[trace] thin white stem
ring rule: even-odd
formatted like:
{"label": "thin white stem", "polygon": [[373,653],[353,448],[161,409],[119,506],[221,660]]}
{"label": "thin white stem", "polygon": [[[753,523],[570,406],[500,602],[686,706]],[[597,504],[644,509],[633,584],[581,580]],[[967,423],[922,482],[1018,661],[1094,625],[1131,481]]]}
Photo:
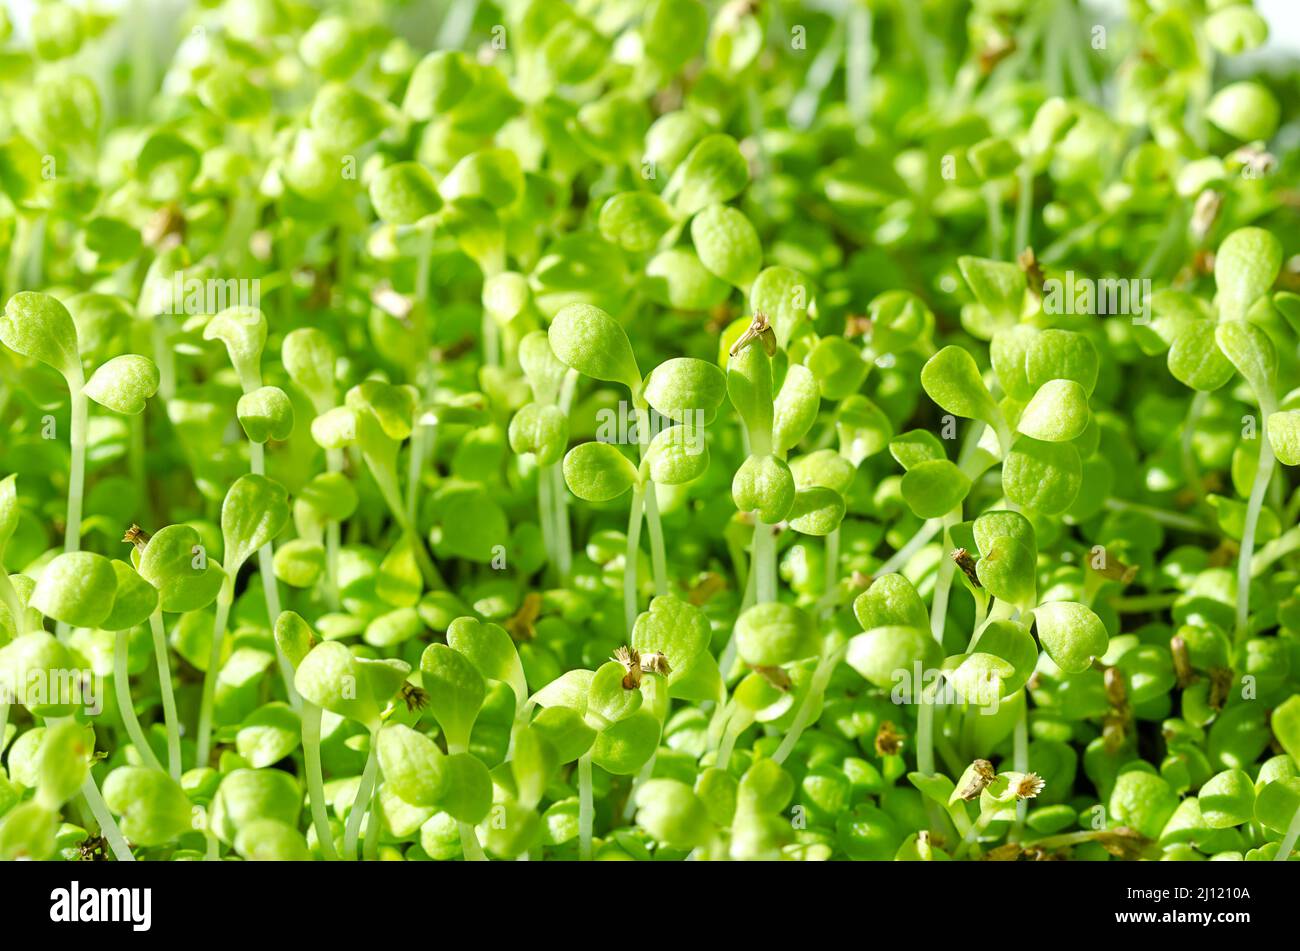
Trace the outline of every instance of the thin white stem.
{"label": "thin white stem", "polygon": [[167,741],[168,761],[168,771],[172,778],[179,781],[182,771],[182,761],[179,722],[174,693],[169,653],[161,610],[156,610],[150,617],[151,631],[158,673]]}
{"label": "thin white stem", "polygon": [[757,605],[776,601],[776,552],[775,537],[772,526],[756,518],[755,523],[753,547],[754,552],[751,571],[756,579],[755,598]]}
{"label": "thin white stem", "polygon": [[594,814],[591,755],[589,751],[578,759],[579,791],[579,861],[590,861],[592,857],[592,846]]}
{"label": "thin white stem", "polygon": [[666,559],[662,526],[657,505],[657,497],[654,483],[648,480],[645,484],[644,507],[650,542],[655,590],[657,596],[663,596],[669,593]]}
{"label": "thin white stem", "polygon": [[564,484],[561,465],[557,463],[549,467],[548,475],[553,484],[553,513],[555,521],[555,543],[557,551],[559,576],[562,586],[568,586],[572,568],[572,548],[568,512],[568,501],[567,488]]}
{"label": "thin white stem", "polygon": [[821,701],[830,678],[835,668],[847,652],[847,643],[836,649],[828,651],[824,642],[820,657],[810,680],[808,688],[788,731],[777,749],[772,756],[773,761],[779,764],[783,762],[793,750],[802,733],[811,723],[814,710],[820,711]]}
{"label": "thin white stem", "polygon": [[638,562],[640,553],[639,542],[644,496],[644,489],[638,485],[633,491],[627,534],[624,570],[624,604],[625,624],[628,637],[630,638],[638,612]]}
{"label": "thin white stem", "polygon": [[129,631],[117,631],[114,636],[113,667],[114,687],[120,715],[129,738],[147,767],[162,771],[162,766],[149,744],[136,715],[130,689],[128,663]]}
{"label": "thin white stem", "polygon": [[1239,644],[1245,639],[1248,632],[1248,619],[1250,592],[1251,566],[1254,550],[1256,532],[1265,494],[1274,469],[1274,456],[1269,439],[1260,436],[1260,452],[1254,481],[1248,501],[1239,554],[1237,580],[1238,584],[1234,641]]}
{"label": "thin white stem", "polygon": [[[259,573],[261,577],[269,622],[272,630],[281,612],[281,604],[278,587],[278,582],[274,573],[274,555],[273,542],[269,541],[258,550]],[[294,669],[277,642],[275,651],[278,665],[290,705],[296,710],[301,710],[301,700],[294,685]],[[255,475],[265,475],[265,458],[264,447],[261,443],[250,441],[250,470]]]}
{"label": "thin white stem", "polygon": [[[74,552],[80,549],[82,511],[83,504],[86,448],[88,424],[89,401],[81,386],[77,386],[71,393],[70,442],[70,465],[64,545],[65,552]],[[61,640],[71,628],[65,622],[58,622],[56,629]]]}
{"label": "thin white stem", "polygon": [[116,859],[123,862],[136,861],[125,838],[104,801],[92,774],[88,773],[79,791],[100,827],[100,832],[107,841]]}
{"label": "thin white stem", "polygon": [[233,598],[232,582],[228,578],[217,598],[212,639],[208,665],[204,675],[196,739],[197,757],[197,767],[208,766],[216,683],[220,671],[222,651],[226,627]]}
{"label": "thin white stem", "polygon": [[[1013,731],[1013,763],[1017,772],[1024,773],[1029,772],[1028,729],[1028,698],[1026,694],[1022,699],[1021,708]],[[1015,827],[1017,834],[1023,826],[1027,812],[1027,804],[1024,799],[1017,801]]]}
{"label": "thin white stem", "polygon": [[301,733],[307,786],[311,813],[321,853],[327,861],[336,861],[338,857],[326,808],[320,747],[322,709],[310,701],[304,700],[301,712]]}
{"label": "thin white stem", "polygon": [[1297,840],[1300,836],[1300,807],[1294,814],[1282,839],[1275,857],[1274,861],[1287,861],[1295,847]]}
{"label": "thin white stem", "polygon": [[343,845],[343,856],[350,860],[355,859],[357,842],[360,836],[362,818],[366,812],[378,768],[377,747],[378,726],[371,731],[369,749],[366,762],[348,818]]}

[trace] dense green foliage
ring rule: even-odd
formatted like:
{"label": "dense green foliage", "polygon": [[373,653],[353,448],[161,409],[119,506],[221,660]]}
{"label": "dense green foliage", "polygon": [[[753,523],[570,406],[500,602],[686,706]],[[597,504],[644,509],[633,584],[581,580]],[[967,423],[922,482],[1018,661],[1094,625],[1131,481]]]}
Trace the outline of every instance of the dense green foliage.
{"label": "dense green foliage", "polygon": [[0,13],[0,274],[0,857],[154,859],[1280,859],[1292,856],[1300,830],[1300,502],[1300,284],[1294,64],[1259,67],[1267,26],[1247,2],[1128,0],[1126,21],[1095,24],[1077,0],[729,0],[450,0],[446,4],[209,0],[163,24],[142,4],[118,20],[48,0],[17,35]]}

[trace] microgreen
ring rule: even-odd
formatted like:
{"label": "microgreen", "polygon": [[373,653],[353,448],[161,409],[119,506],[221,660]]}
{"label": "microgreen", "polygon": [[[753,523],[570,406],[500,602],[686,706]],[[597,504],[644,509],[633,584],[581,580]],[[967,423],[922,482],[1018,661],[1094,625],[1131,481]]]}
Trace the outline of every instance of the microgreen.
{"label": "microgreen", "polygon": [[[56,858],[102,836],[113,859],[795,859],[1294,859],[1300,834],[1300,489],[1300,312],[1294,247],[1295,119],[1281,51],[1267,69],[1240,54],[1268,48],[1269,20],[1249,3],[1134,4],[1110,49],[1091,51],[1032,3],[980,4],[938,29],[907,3],[773,4],[449,3],[422,32],[393,3],[320,10],[232,2],[196,5],[198,27],[165,69],[115,36],[149,39],[139,19],[48,2],[0,22],[0,336],[0,858]],[[101,709],[75,695],[86,674],[113,682]],[[1081,3],[1060,0],[1052,14],[1077,22]]]}

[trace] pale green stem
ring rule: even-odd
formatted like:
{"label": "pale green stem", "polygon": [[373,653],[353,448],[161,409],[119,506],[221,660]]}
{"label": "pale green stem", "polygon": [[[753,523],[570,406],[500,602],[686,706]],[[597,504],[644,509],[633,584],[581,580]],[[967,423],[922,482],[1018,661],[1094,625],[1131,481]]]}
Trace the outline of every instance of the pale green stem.
{"label": "pale green stem", "polygon": [[579,789],[579,861],[590,861],[592,857],[592,847],[594,816],[591,755],[589,751],[578,759]]}
{"label": "pale green stem", "polygon": [[961,521],[961,506],[943,518],[944,531],[940,541],[945,547],[938,569],[930,615],[932,637],[942,645],[949,597],[955,566],[953,559],[947,556],[946,546],[951,542],[947,532]]}
{"label": "pale green stem", "polygon": [[412,431],[408,464],[408,476],[406,490],[406,511],[409,522],[414,525],[418,520],[419,491],[421,487],[421,475],[423,471],[427,453],[435,434],[432,427],[417,422]]}
{"label": "pale green stem", "polygon": [[[1237,580],[1238,584],[1234,641],[1239,644],[1245,639],[1248,632],[1248,620],[1251,573],[1251,562],[1254,550],[1256,531],[1266,491],[1274,469],[1274,456],[1270,441],[1260,435],[1260,451],[1255,478],[1248,501],[1239,554]],[[1269,412],[1265,409],[1266,419]]]}
{"label": "pale green stem", "polygon": [[562,586],[568,586],[572,568],[572,548],[569,522],[567,512],[567,488],[564,484],[561,465],[557,463],[549,467],[548,475],[553,485],[553,513],[555,521],[555,543],[557,552],[559,577]]}
{"label": "pale green stem", "polygon": [[200,768],[207,767],[209,760],[215,690],[220,671],[222,651],[226,627],[233,598],[233,583],[230,579],[239,567],[233,565],[217,599],[213,631],[208,667],[204,674],[196,739],[197,759],[196,765]]}
{"label": "pale green stem", "polygon": [[[82,387],[78,386],[71,390],[70,459],[69,486],[68,490],[64,547],[65,552],[77,552],[80,548],[89,401]],[[56,629],[61,640],[70,630],[70,626],[63,622],[58,622]]]}
{"label": "pale green stem", "polygon": [[736,743],[741,735],[754,721],[753,712],[733,702],[734,708],[725,726],[721,743],[716,758],[716,767],[722,770],[726,770]]}
{"label": "pale green stem", "polygon": [[1018,168],[1018,187],[1013,252],[1018,255],[1025,250],[1028,244],[1032,217],[1033,169],[1029,162],[1025,160]]}
{"label": "pale green stem", "polygon": [[[341,526],[338,521],[330,520],[326,526],[326,600],[332,610],[337,610],[339,606],[338,573],[339,552],[341,545]],[[341,472],[344,466],[344,456],[342,451],[336,449],[327,451],[327,469],[331,472]]]}
{"label": "pale green stem", "polygon": [[[281,611],[278,583],[274,571],[274,557],[273,542],[269,541],[258,550],[259,567],[270,625],[273,630]],[[296,710],[300,710],[302,701],[294,685],[294,668],[277,642],[275,652],[278,665],[290,705]],[[250,471],[256,475],[265,475],[265,462],[264,447],[261,443],[250,441]]]}
{"label": "pale green stem", "polygon": [[1300,836],[1300,808],[1298,808],[1292,817],[1285,834],[1279,845],[1278,851],[1275,857],[1274,861],[1287,861],[1295,847],[1297,840]]}
{"label": "pale green stem", "polygon": [[812,720],[813,711],[820,708],[822,698],[834,670],[847,651],[847,644],[828,651],[824,641],[820,656],[811,678],[806,692],[788,731],[777,749],[772,756],[773,761],[780,764],[790,755],[804,730],[809,726]]}
{"label": "pale green stem", "polygon": [[115,692],[121,717],[129,738],[147,767],[162,771],[162,766],[149,744],[136,715],[130,689],[128,669],[128,661],[129,631],[117,631],[114,636],[113,671]]}
{"label": "pale green stem", "polygon": [[[1013,733],[1013,761],[1016,772],[1027,773],[1029,769],[1028,728],[1028,698],[1027,693],[1022,702],[1020,711],[1016,721]],[[1024,824],[1027,812],[1027,802],[1021,798],[1016,805],[1016,817],[1013,834],[1017,836]]]}
{"label": "pale green stem", "polygon": [[757,605],[776,601],[776,541],[772,526],[755,517],[754,542],[753,543],[754,553],[751,571],[756,578],[755,597]]}
{"label": "pale green stem", "polygon": [[181,741],[168,647],[161,609],[154,611],[150,618],[151,631],[158,673],[167,741],[168,761],[168,771],[172,778],[179,781],[182,771]]}
{"label": "pale green stem", "polygon": [[100,828],[100,832],[107,841],[117,861],[136,861],[126,840],[106,804],[92,775],[88,772],[80,790],[81,794]]}
{"label": "pale green stem", "polygon": [[154,316],[150,322],[154,358],[159,370],[159,395],[165,403],[170,403],[174,397],[176,388],[175,359],[174,352],[170,345],[170,318],[166,315],[160,314]]}
{"label": "pale green stem", "polygon": [[846,97],[849,113],[855,123],[861,127],[866,126],[870,117],[870,87],[872,64],[874,53],[872,42],[873,23],[871,10],[865,3],[851,3],[848,13],[848,36],[845,53]]}
{"label": "pale green stem", "polygon": [[343,855],[350,860],[355,859],[357,843],[360,836],[362,820],[367,810],[378,767],[377,749],[379,727],[371,729],[369,749],[365,766],[347,821],[343,846]]}
{"label": "pale green stem", "polygon": [[876,576],[898,572],[903,568],[920,549],[930,542],[933,538],[943,527],[943,519],[936,518],[927,520],[912,538],[899,549],[883,564],[875,572]]}
{"label": "pale green stem", "polygon": [[325,860],[334,861],[338,859],[332,831],[329,823],[324,790],[320,743],[322,709],[311,701],[304,700],[301,712],[301,732],[304,762],[311,814],[320,849]]}
{"label": "pale green stem", "polygon": [[372,786],[363,850],[363,857],[365,861],[375,861],[378,857],[380,830],[379,789],[379,783],[376,779]]}
{"label": "pale green stem", "polygon": [[639,540],[644,500],[644,488],[639,484],[633,491],[627,534],[624,570],[624,610],[627,635],[630,639],[638,612],[638,590],[637,567],[640,553]]}
{"label": "pale green stem", "polygon": [[1107,498],[1103,504],[1104,508],[1113,511],[1125,511],[1139,513],[1170,527],[1190,532],[1211,536],[1219,536],[1218,530],[1196,518],[1138,503],[1116,498]]}
{"label": "pale green stem", "polygon": [[654,482],[647,480],[645,484],[644,505],[651,550],[655,590],[657,597],[669,594],[667,568],[663,532],[657,505],[657,498]]}
{"label": "pale green stem", "polygon": [[539,466],[537,472],[537,487],[538,519],[541,530],[544,550],[548,561],[555,569],[557,576],[559,575],[558,553],[556,539],[556,523],[554,509],[554,484],[548,467]]}

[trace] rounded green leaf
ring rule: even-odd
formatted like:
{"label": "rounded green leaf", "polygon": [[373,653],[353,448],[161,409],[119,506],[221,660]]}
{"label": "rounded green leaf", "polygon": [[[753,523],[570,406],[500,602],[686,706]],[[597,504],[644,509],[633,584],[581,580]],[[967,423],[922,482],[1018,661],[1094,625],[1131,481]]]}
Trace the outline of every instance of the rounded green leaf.
{"label": "rounded green leaf", "polygon": [[1071,443],[1049,443],[1022,436],[1016,439],[1002,465],[1002,483],[1004,492],[1011,501],[1033,511],[1048,515],[1056,515],[1065,511],[1074,502],[1082,483],[1082,464],[1077,449]]}
{"label": "rounded green leaf", "polygon": [[290,378],[306,393],[319,412],[329,407],[333,400],[335,384],[334,369],[337,356],[333,345],[325,333],[315,328],[298,328],[286,334],[281,350],[281,361]]}
{"label": "rounded green leaf", "polygon": [[83,378],[76,327],[68,310],[59,300],[47,294],[23,291],[11,297],[0,317],[0,341],[15,352],[47,364],[62,374],[71,386],[79,386]]}
{"label": "rounded green leaf", "polygon": [[116,590],[117,576],[108,558],[89,552],[69,552],[57,556],[43,570],[30,599],[30,604],[46,616],[73,626],[98,628],[110,615]]}
{"label": "rounded green leaf", "polygon": [[527,699],[527,687],[521,662],[513,640],[504,628],[495,623],[481,622],[471,617],[457,617],[448,627],[446,633],[447,642],[452,648],[466,657],[484,678],[507,684],[515,691],[519,705]]}
{"label": "rounded green leaf", "polygon": [[658,718],[648,710],[641,709],[611,725],[597,735],[591,751],[592,762],[613,775],[630,775],[637,772],[650,758],[658,747],[661,729]]}
{"label": "rounded green leaf", "polygon": [[976,572],[981,584],[996,598],[1018,606],[1032,605],[1036,595],[1036,562],[1035,553],[1011,536],[999,536],[990,543],[987,551],[976,565]]}
{"label": "rounded green leaf", "polygon": [[635,392],[640,387],[641,377],[627,335],[622,326],[603,310],[590,304],[577,303],[566,306],[557,313],[548,330],[550,343],[557,358],[566,365],[589,377],[610,382],[621,382]]}
{"label": "rounded green leaf", "polygon": [[674,172],[665,191],[665,196],[681,216],[692,215],[709,205],[728,201],[742,191],[749,181],[749,164],[740,151],[734,139],[724,134],[714,134],[704,138],[697,143]]}
{"label": "rounded green leaf", "polygon": [[921,385],[933,401],[947,412],[966,418],[977,419],[996,426],[999,415],[996,405],[984,384],[974,360],[966,350],[956,346],[949,346],[942,349],[927,361],[921,372]]}
{"label": "rounded green leaf", "polygon": [[1206,107],[1205,114],[1218,128],[1243,141],[1269,140],[1277,130],[1280,117],[1280,107],[1275,97],[1266,87],[1256,82],[1243,81],[1230,84],[1217,92]]}
{"label": "rounded green leaf", "polygon": [[644,462],[654,483],[668,485],[681,485],[693,481],[703,475],[709,464],[708,450],[702,430],[692,425],[670,426],[657,434],[646,450]]}
{"label": "rounded green leaf", "polygon": [[655,367],[646,378],[643,391],[644,399],[660,414],[677,422],[706,424],[712,421],[726,394],[726,377],[718,366],[699,359],[682,357],[669,359]]}
{"label": "rounded green leaf", "polygon": [[802,365],[794,364],[789,367],[774,402],[773,443],[776,449],[783,452],[792,448],[802,440],[816,421],[821,399],[821,391],[814,373]]}
{"label": "rounded green leaf", "polygon": [[788,465],[781,459],[772,455],[750,455],[737,471],[732,481],[732,497],[738,510],[744,512],[755,512],[760,520],[768,524],[775,524],[785,519],[793,507],[796,493],[794,481]]}
{"label": "rounded green leaf", "polygon": [[1091,396],[1098,378],[1100,361],[1096,348],[1088,337],[1081,333],[1058,329],[1046,329],[1035,335],[1029,344],[1025,357],[1025,373],[1027,385],[1036,391],[1051,380],[1072,380],[1081,385],[1087,395]]}
{"label": "rounded green leaf", "polygon": [[1283,250],[1279,241],[1270,231],[1256,227],[1244,227],[1231,232],[1221,242],[1214,259],[1215,279],[1218,292],[1217,301],[1223,320],[1242,320],[1256,299],[1268,292],[1277,278],[1282,264]]}
{"label": "rounded green leaf", "polygon": [[712,826],[707,809],[688,784],[672,779],[652,779],[641,786],[636,792],[637,812],[635,821],[655,839],[670,848],[688,850],[706,842],[712,834]]}
{"label": "rounded green leaf", "polygon": [[370,200],[377,216],[386,223],[398,225],[412,225],[425,218],[438,212],[442,206],[442,199],[432,175],[424,166],[417,162],[399,162],[385,168],[371,180],[369,191]]}
{"label": "rounded green leaf", "polygon": [[302,791],[293,776],[286,772],[270,769],[236,769],[224,777],[213,801],[210,814],[210,828],[225,843],[232,844],[239,831],[248,824],[261,820],[274,819],[296,828],[302,801]]}
{"label": "rounded green leaf", "polygon": [[581,713],[566,706],[553,706],[542,709],[530,726],[550,742],[559,763],[568,763],[576,760],[588,751],[594,742],[597,734],[585,721]]}
{"label": "rounded green leaf", "polygon": [[518,454],[535,453],[539,465],[550,465],[561,460],[568,441],[568,418],[558,406],[533,402],[522,407],[511,420],[508,433],[511,450]]}
{"label": "rounded green leaf", "polygon": [[925,519],[942,517],[956,508],[970,491],[971,481],[955,464],[946,459],[919,462],[905,472],[901,481],[901,492],[909,507],[917,517]]}
{"label": "rounded green leaf", "polygon": [[738,654],[744,662],[752,666],[777,666],[812,656],[818,652],[820,644],[816,623],[806,612],[792,605],[772,602],[749,607],[736,621],[735,638]]}
{"label": "rounded green leaf", "polygon": [[876,578],[867,589],[856,598],[853,605],[854,614],[864,631],[882,627],[901,626],[928,629],[930,620],[925,605],[912,582],[901,574],[891,573]]}
{"label": "rounded green leaf", "polygon": [[[1275,456],[1282,464],[1291,466],[1300,465],[1300,410],[1287,410],[1270,414],[1267,420],[1267,435]],[[0,532],[1,539],[4,532]]]}
{"label": "rounded green leaf", "polygon": [[220,565],[206,555],[200,534],[190,525],[170,525],[160,530],[151,537],[141,555],[138,569],[141,576],[159,590],[159,605],[164,612],[185,613],[199,610],[208,605],[216,598],[225,579],[225,574]]}
{"label": "rounded green leaf", "polygon": [[246,474],[235,481],[226,495],[222,505],[221,522],[224,552],[228,571],[235,573],[251,554],[274,539],[286,525],[290,514],[286,490],[279,483],[260,475]]}
{"label": "rounded green leaf", "polygon": [[267,336],[267,323],[265,315],[260,309],[246,306],[234,306],[219,312],[205,326],[203,336],[205,340],[219,340],[225,345],[230,359],[246,389],[250,387],[246,384],[260,377],[259,363]]}
{"label": "rounded green leaf", "polygon": [[286,393],[277,386],[264,386],[242,395],[237,405],[237,414],[242,427],[250,441],[263,444],[269,440],[282,441],[288,439],[293,430],[294,420],[293,405]]}
{"label": "rounded green leaf", "polygon": [[143,411],[146,401],[156,393],[160,379],[159,370],[153,361],[146,357],[130,354],[116,357],[106,362],[97,368],[85,385],[85,394],[97,403],[124,415],[136,415]]}
{"label": "rounded green leaf", "polygon": [[1081,603],[1061,601],[1042,604],[1034,610],[1035,627],[1042,647],[1055,664],[1067,673],[1077,673],[1089,668],[1093,660],[1106,652],[1108,637],[1104,624],[1091,609]]}
{"label": "rounded green leaf", "polygon": [[588,442],[575,447],[564,456],[563,471],[566,483],[571,491],[579,498],[591,502],[603,502],[618,498],[639,481],[636,467],[618,448],[608,443]]}
{"label": "rounded green leaf", "polygon": [[762,265],[762,250],[757,233],[744,213],[730,206],[714,204],[699,212],[691,222],[691,236],[696,252],[704,266],[712,273],[736,287],[747,288],[753,283]]}
{"label": "rounded green leaf", "polygon": [[278,647],[296,670],[316,643],[315,634],[305,620],[297,613],[291,610],[281,611],[274,624],[274,637]]}
{"label": "rounded green leaf", "polygon": [[1228,828],[1250,821],[1255,815],[1255,787],[1248,774],[1239,768],[1219,773],[1207,781],[1201,788],[1198,795],[1202,815],[1208,827],[1214,829]]}
{"label": "rounded green leaf", "polygon": [[600,211],[598,225],[602,238],[631,252],[638,253],[652,250],[675,223],[673,212],[659,196],[651,192],[634,191],[616,194],[606,201]]}
{"label": "rounded green leaf", "polygon": [[922,672],[937,667],[940,659],[940,649],[928,630],[909,626],[889,625],[871,629],[850,639],[845,660],[858,673],[876,687],[890,689],[899,683],[900,678],[907,678],[907,683],[915,679],[916,665],[921,665]]}
{"label": "rounded green leaf", "polygon": [[791,528],[802,534],[813,536],[826,536],[838,528],[844,517],[846,509],[844,500],[840,493],[828,488],[820,487],[813,487],[797,491],[794,503],[787,517]]}
{"label": "rounded green leaf", "polygon": [[1220,349],[1216,340],[1214,322],[1207,320],[1192,320],[1183,325],[1171,343],[1167,357],[1167,363],[1170,373],[1183,384],[1198,391],[1210,392],[1223,386],[1232,378],[1234,367]]}
{"label": "rounded green leaf", "polygon": [[483,677],[469,660],[462,654],[448,646],[435,643],[426,648],[421,657],[420,668],[423,685],[429,696],[429,709],[445,733],[449,747],[454,752],[462,752],[468,747],[471,730],[483,702],[486,690]]}
{"label": "rounded green leaf", "polygon": [[113,559],[111,566],[116,578],[116,586],[110,614],[100,624],[103,630],[125,631],[147,621],[159,604],[159,594],[156,588],[146,580],[128,563]]}
{"label": "rounded green leaf", "polygon": [[430,738],[405,725],[390,723],[382,728],[378,735],[377,755],[385,784],[391,792],[404,802],[414,806],[429,808],[437,807],[446,788],[447,777],[444,768],[446,757]]}
{"label": "rounded green leaf", "polygon": [[1260,398],[1267,400],[1272,396],[1277,385],[1278,361],[1276,349],[1268,335],[1257,326],[1244,320],[1225,320],[1218,324],[1215,331],[1215,338],[1219,348]]}
{"label": "rounded green leaf", "polygon": [[192,807],[181,786],[164,772],[139,766],[124,766],[112,771],[104,781],[103,796],[110,809],[120,817],[120,826],[124,835],[135,844],[148,847],[164,845],[193,828]]}
{"label": "rounded green leaf", "polygon": [[1017,426],[1020,433],[1042,441],[1051,442],[1065,442],[1079,437],[1086,428],[1091,417],[1087,394],[1082,385],[1073,380],[1051,380],[1039,387],[1021,414]]}

